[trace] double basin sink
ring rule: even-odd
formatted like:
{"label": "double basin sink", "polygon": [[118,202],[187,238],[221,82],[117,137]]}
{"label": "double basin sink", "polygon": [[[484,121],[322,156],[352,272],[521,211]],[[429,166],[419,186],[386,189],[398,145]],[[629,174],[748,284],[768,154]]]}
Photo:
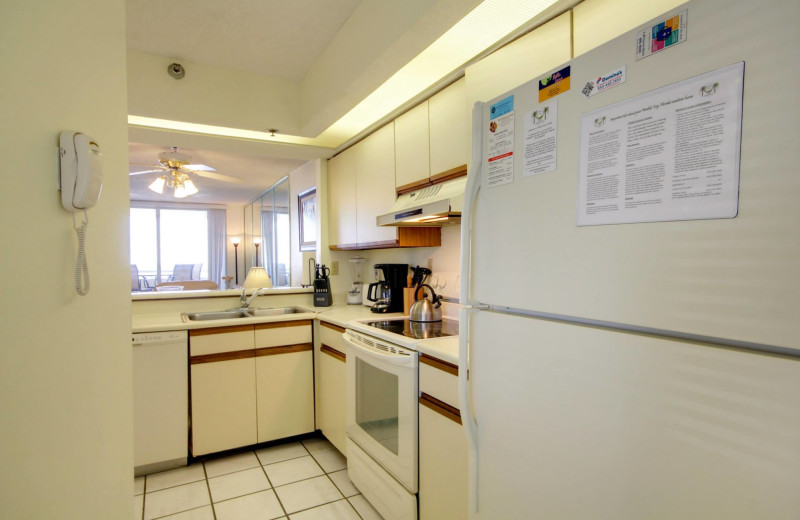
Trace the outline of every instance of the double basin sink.
{"label": "double basin sink", "polygon": [[281,307],[279,308],[248,308],[230,309],[222,311],[195,312],[187,313],[182,313],[181,316],[184,322],[197,321],[205,321],[233,319],[283,315],[287,314],[306,313],[309,311],[296,307]]}

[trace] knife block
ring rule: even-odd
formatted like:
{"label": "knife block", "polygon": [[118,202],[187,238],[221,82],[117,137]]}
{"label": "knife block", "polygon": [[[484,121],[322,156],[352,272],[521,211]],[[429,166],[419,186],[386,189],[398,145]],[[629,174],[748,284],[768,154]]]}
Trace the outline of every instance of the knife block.
{"label": "knife block", "polygon": [[330,290],[330,280],[327,278],[316,278],[314,281],[314,307],[326,307],[332,305],[332,300]]}

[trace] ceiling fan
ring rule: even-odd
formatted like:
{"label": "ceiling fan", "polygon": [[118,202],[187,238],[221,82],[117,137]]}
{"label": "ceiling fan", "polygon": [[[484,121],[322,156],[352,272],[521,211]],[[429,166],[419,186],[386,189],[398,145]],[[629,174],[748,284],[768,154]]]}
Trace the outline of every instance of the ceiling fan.
{"label": "ceiling fan", "polygon": [[154,169],[142,171],[130,172],[130,176],[153,173],[163,173],[147,187],[156,193],[163,194],[165,185],[173,189],[175,198],[182,198],[198,193],[198,189],[190,177],[196,175],[225,182],[243,183],[241,179],[217,173],[215,169],[207,165],[191,163],[191,156],[178,152],[178,147],[171,147],[170,151],[159,154],[158,164],[141,164],[131,163],[131,166],[146,166]]}

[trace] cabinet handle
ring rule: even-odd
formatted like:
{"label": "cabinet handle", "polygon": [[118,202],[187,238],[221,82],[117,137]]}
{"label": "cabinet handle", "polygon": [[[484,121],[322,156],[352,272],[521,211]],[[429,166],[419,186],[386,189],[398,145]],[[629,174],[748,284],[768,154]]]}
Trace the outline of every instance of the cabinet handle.
{"label": "cabinet handle", "polygon": [[271,347],[261,348],[255,350],[255,356],[260,357],[274,355],[288,354],[307,351],[311,351],[313,347],[311,343],[305,343],[303,344],[290,345]]}
{"label": "cabinet handle", "polygon": [[320,348],[320,352],[324,353],[342,362],[346,362],[346,355],[343,353],[327,345],[322,344]]}
{"label": "cabinet handle", "polygon": [[462,424],[460,412],[458,409],[423,392],[419,398],[419,404],[420,404],[461,425]]}

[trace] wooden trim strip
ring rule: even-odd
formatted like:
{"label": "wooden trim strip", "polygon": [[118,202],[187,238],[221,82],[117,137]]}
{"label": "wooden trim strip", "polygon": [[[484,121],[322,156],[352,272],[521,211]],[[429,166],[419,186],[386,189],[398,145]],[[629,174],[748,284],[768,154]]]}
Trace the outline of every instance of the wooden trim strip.
{"label": "wooden trim strip", "polygon": [[189,337],[218,334],[232,332],[245,332],[253,330],[253,324],[247,325],[239,325],[219,327],[214,327],[198,329],[193,329],[189,331]]}
{"label": "wooden trim strip", "polygon": [[458,366],[456,365],[425,354],[421,354],[419,360],[420,362],[458,377]]}
{"label": "wooden trim strip", "polygon": [[240,351],[224,352],[220,353],[201,355],[190,357],[190,365],[200,364],[233,360],[251,358],[255,357],[255,350],[242,350]]}
{"label": "wooden trim strip", "polygon": [[357,250],[361,249],[360,244],[356,243],[347,244],[329,245],[329,250],[340,251],[346,251]]}
{"label": "wooden trim strip", "polygon": [[445,171],[435,175],[431,175],[430,179],[431,181],[431,185],[434,185],[467,175],[467,166],[468,165],[464,164]]}
{"label": "wooden trim strip", "polygon": [[337,332],[343,333],[345,332],[345,328],[343,328],[334,324],[329,323],[324,321],[320,321],[320,325],[324,327],[328,328]]}
{"label": "wooden trim strip", "polygon": [[398,196],[407,193],[409,193],[430,185],[431,183],[429,178],[417,181],[396,187],[396,192]]}
{"label": "wooden trim strip", "polygon": [[280,346],[260,348],[255,350],[255,356],[258,357],[294,353],[307,351],[311,351],[313,347],[312,343],[306,343],[302,344]]}
{"label": "wooden trim strip", "polygon": [[255,330],[259,330],[279,328],[289,327],[310,326],[312,325],[312,320],[295,320],[293,321],[285,321],[262,323],[255,324]]}
{"label": "wooden trim strip", "polygon": [[419,398],[419,403],[447,418],[461,425],[462,423],[460,413],[458,409],[423,392]]}
{"label": "wooden trim strip", "polygon": [[321,344],[320,352],[328,355],[342,362],[346,362],[346,355],[343,353],[325,344]]}

